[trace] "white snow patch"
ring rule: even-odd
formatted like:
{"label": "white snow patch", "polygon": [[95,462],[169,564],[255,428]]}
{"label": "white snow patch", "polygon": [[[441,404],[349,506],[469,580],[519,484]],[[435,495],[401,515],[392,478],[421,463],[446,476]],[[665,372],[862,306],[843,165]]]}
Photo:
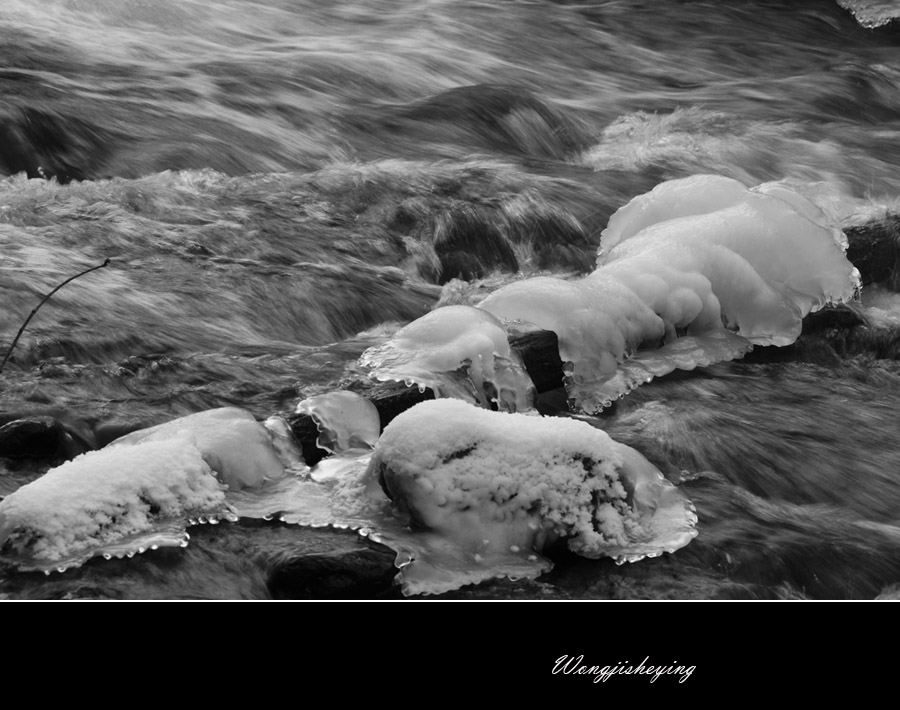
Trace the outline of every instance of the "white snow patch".
{"label": "white snow patch", "polygon": [[47,560],[62,559],[149,529],[160,519],[222,510],[225,506],[224,487],[216,478],[196,447],[182,438],[169,441],[146,441],[133,446],[108,448],[84,454],[49,471],[45,475],[8,496],[0,504],[0,548],[5,554]]}
{"label": "white snow patch", "polygon": [[256,421],[249,411],[233,407],[224,407],[205,411],[183,417],[126,435],[113,442],[109,447],[132,446],[140,442],[153,441],[168,441],[179,437],[192,444],[200,451],[203,458],[220,480],[234,490],[250,487],[256,487],[268,480],[280,478],[284,473],[284,464],[279,458],[273,446],[271,437],[264,426]]}
{"label": "white snow patch", "polygon": [[610,547],[621,547],[642,536],[641,519],[621,476],[627,458],[655,470],[641,455],[616,442],[600,430],[578,420],[499,413],[477,408],[456,400],[436,400],[417,405],[392,421],[384,430],[367,475],[381,478],[384,487],[415,529],[435,532],[456,542],[462,549],[477,550],[483,557],[489,551],[504,553],[512,547],[539,551],[546,542],[560,537],[570,538],[570,548],[588,556],[600,556]]}

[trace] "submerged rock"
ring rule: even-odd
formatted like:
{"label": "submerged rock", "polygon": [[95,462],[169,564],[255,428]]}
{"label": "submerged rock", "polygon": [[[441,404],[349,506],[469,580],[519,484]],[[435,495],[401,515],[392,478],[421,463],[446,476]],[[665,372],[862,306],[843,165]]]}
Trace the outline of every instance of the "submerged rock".
{"label": "submerged rock", "polygon": [[15,420],[0,427],[0,458],[45,460],[49,462],[69,459],[88,450],[86,445],[72,437],[61,422],[49,415]]}
{"label": "submerged rock", "polygon": [[347,541],[345,545],[337,549],[313,551],[287,556],[277,562],[269,574],[267,583],[273,597],[283,599],[352,599],[394,596],[393,580],[397,571],[394,565],[395,554],[386,548],[336,534],[335,541]]}
{"label": "submerged rock", "polygon": [[85,121],[69,116],[28,107],[6,116],[0,115],[0,173],[13,174],[25,172],[29,178],[55,179],[61,184],[88,179],[90,170],[97,167],[110,150],[112,136]]}

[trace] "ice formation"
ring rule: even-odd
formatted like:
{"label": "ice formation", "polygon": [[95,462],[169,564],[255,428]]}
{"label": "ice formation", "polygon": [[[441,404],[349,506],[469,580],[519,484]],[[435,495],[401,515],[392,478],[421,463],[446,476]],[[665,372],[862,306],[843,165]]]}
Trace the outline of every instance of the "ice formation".
{"label": "ice formation", "polygon": [[[273,462],[276,450],[242,410],[209,411],[130,435],[101,450],[86,454],[54,469],[0,501],[0,555],[22,569],[64,570],[95,556],[129,556],[150,548],[187,544],[187,524],[241,517],[279,519],[287,523],[355,529],[395,550],[404,594],[435,594],[494,577],[536,577],[553,565],[539,553],[553,539],[566,538],[571,549],[588,557],[609,556],[621,562],[674,551],[694,538],[696,517],[691,504],[638,453],[609,439],[605,433],[579,421],[493,412],[456,400],[438,400],[418,405],[396,418],[379,441],[371,464],[368,449],[336,448],[344,463],[327,475],[279,475],[250,468],[255,485],[230,488],[221,479],[223,470],[235,477],[248,460]],[[283,422],[277,421],[276,435],[283,436]],[[338,428],[348,432],[356,426],[342,424]]]}
{"label": "ice formation", "polygon": [[225,407],[200,412],[129,434],[114,441],[109,447],[129,446],[146,441],[165,441],[180,438],[194,445],[200,452],[203,458],[222,483],[235,490],[247,487],[257,487],[268,479],[281,478],[287,463],[281,460],[272,444],[272,439],[264,426],[258,423],[250,412],[236,407]]}
{"label": "ice formation", "polygon": [[320,434],[317,440],[317,446],[334,454],[340,454],[371,450],[377,441],[381,431],[380,416],[375,406],[367,399],[351,391],[341,390],[318,395],[302,400],[297,406],[296,411],[308,414],[314,419]]}
{"label": "ice formation", "polygon": [[441,591],[466,582],[504,574],[535,576],[550,566],[538,553],[556,539],[566,539],[570,549],[586,557],[612,557],[621,562],[671,552],[687,544],[696,534],[693,507],[643,456],[586,423],[568,418],[547,418],[487,411],[453,399],[424,402],[401,414],[386,427],[366,475],[379,481],[412,531],[405,540],[383,536],[395,549],[411,549],[412,564],[403,568],[402,581],[408,592]]}
{"label": "ice formation", "polygon": [[593,412],[653,376],[741,356],[755,344],[786,345],[798,337],[803,316],[827,303],[850,300],[859,287],[859,275],[844,255],[847,240],[816,205],[781,182],[748,189],[736,181],[712,175],[664,183],[620,209],[608,223],[595,272],[577,282],[539,276],[501,288],[476,307],[441,307],[398,331],[389,342],[365,352],[361,360],[378,378],[402,380],[456,399],[425,402],[400,415],[386,429],[365,465],[381,425],[370,404],[345,391],[308,399],[298,406],[318,419],[322,446],[351,462],[323,475],[286,476],[284,468],[300,460],[283,420],[264,428],[248,413],[233,407],[205,412],[122,437],[106,448],[64,464],[0,501],[0,554],[38,569],[65,568],[97,554],[130,554],[158,544],[185,544],[184,526],[192,519],[279,514],[283,522],[356,528],[397,550],[404,593],[437,593],[495,576],[534,577],[551,567],[540,551],[559,538],[580,555],[630,561],[680,548],[696,536],[694,508],[644,457],[583,422],[517,414],[530,410],[531,383],[509,342],[500,318],[525,321],[557,333],[568,392],[574,407]]}
{"label": "ice formation", "polygon": [[118,446],[84,454],[49,471],[42,477],[16,491],[0,502],[0,550],[4,557],[20,562],[27,569],[61,569],[80,564],[93,555],[109,554],[108,547],[118,545],[128,538],[135,538],[135,550],[157,544],[181,544],[182,536],[176,535],[174,540],[140,541],[139,535],[153,533],[155,525],[168,519],[205,516],[222,517],[228,515],[224,487],[217,479],[197,448],[183,438],[169,441],[148,441],[129,446]]}
{"label": "ice formation", "polygon": [[846,242],[838,229],[827,225],[823,211],[781,183],[749,190],[736,181],[718,176],[702,175],[664,183],[618,210],[603,233],[597,269],[590,276],[574,282],[544,276],[513,283],[493,293],[478,306],[502,319],[526,321],[557,333],[566,375],[566,386],[574,408],[593,413],[634,387],[677,368],[687,369],[741,356],[755,345],[788,345],[800,335],[802,317],[826,304],[850,300],[859,289],[859,274],[844,255]]}
{"label": "ice formation", "polygon": [[384,345],[368,349],[360,359],[362,365],[373,368],[373,375],[382,380],[397,380],[433,389],[438,397],[455,397],[489,408],[494,401],[499,408],[509,412],[524,411],[530,408],[533,386],[517,354],[510,349],[505,328],[497,318],[483,310],[468,306],[457,305],[441,307],[414,321],[400,330]]}
{"label": "ice formation", "polygon": [[285,466],[284,472],[305,469],[305,463],[301,448],[292,431],[289,422],[279,415],[272,415],[265,420],[263,424],[269,436],[272,448],[280,463]]}
{"label": "ice formation", "polygon": [[25,568],[49,570],[76,566],[94,555],[131,555],[159,545],[186,545],[185,527],[191,522],[235,518],[225,496],[230,489],[257,488],[267,481],[281,478],[286,464],[280,460],[268,432],[250,413],[233,407],[205,411],[124,436],[105,448],[82,455],[51,470],[33,482],[18,489],[0,502],[0,555]]}
{"label": "ice formation", "polygon": [[303,400],[297,406],[296,411],[308,414],[313,418],[319,432],[316,443],[318,447],[328,451],[334,455],[322,459],[309,473],[312,479],[319,482],[343,477],[347,472],[367,463],[372,450],[381,433],[380,415],[377,409],[369,400],[351,391],[339,390],[313,396]]}

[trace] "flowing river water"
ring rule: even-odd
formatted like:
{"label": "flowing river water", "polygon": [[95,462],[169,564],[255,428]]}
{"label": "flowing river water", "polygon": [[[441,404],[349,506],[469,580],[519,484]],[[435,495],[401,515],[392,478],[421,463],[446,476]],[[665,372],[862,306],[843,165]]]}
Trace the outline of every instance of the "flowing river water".
{"label": "flowing river water", "polygon": [[[67,285],[37,312],[0,376],[0,424],[28,416],[55,416],[88,447],[101,446],[120,433],[219,405],[240,406],[262,419],[334,385],[364,350],[441,302],[535,274],[578,275],[592,270],[601,233],[613,211],[664,180],[702,173],[726,175],[750,185],[784,178],[799,186],[846,229],[895,213],[900,193],[900,39],[891,3],[743,0],[598,2],[418,0],[312,2],[304,0],[5,0],[0,7],[0,172],[0,277],[0,345],[4,354],[30,311],[60,281],[109,258],[112,264]],[[612,437],[641,451],[694,501],[699,519],[697,539],[677,553],[624,566],[557,553],[555,570],[536,581],[498,581],[456,593],[469,597],[611,599],[867,599],[900,595],[900,376],[896,348],[882,346],[900,324],[900,299],[888,283],[867,284],[857,310],[883,339],[852,348],[834,328],[788,349],[659,379],[624,398],[601,424]],[[352,534],[260,523],[193,529],[191,546],[120,561],[97,560],[61,575],[9,572],[0,577],[0,595],[10,598],[258,598],[337,595],[334,590],[280,586],[270,566],[297,546],[376,553]],[[47,470],[43,462],[3,460],[0,496]],[[388,582],[348,588],[348,596],[397,596]]]}

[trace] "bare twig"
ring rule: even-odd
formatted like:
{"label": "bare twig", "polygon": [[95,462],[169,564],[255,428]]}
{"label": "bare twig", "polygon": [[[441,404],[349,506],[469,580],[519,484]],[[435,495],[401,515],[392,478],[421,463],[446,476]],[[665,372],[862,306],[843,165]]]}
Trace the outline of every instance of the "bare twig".
{"label": "bare twig", "polygon": [[111,260],[108,257],[102,264],[92,267],[73,276],[67,279],[61,283],[45,296],[41,301],[31,312],[19,330],[11,344],[0,366],[0,373],[2,373],[3,368],[10,357],[18,341],[31,319],[44,304],[60,289],[75,279],[85,275],[91,272],[109,265]]}

